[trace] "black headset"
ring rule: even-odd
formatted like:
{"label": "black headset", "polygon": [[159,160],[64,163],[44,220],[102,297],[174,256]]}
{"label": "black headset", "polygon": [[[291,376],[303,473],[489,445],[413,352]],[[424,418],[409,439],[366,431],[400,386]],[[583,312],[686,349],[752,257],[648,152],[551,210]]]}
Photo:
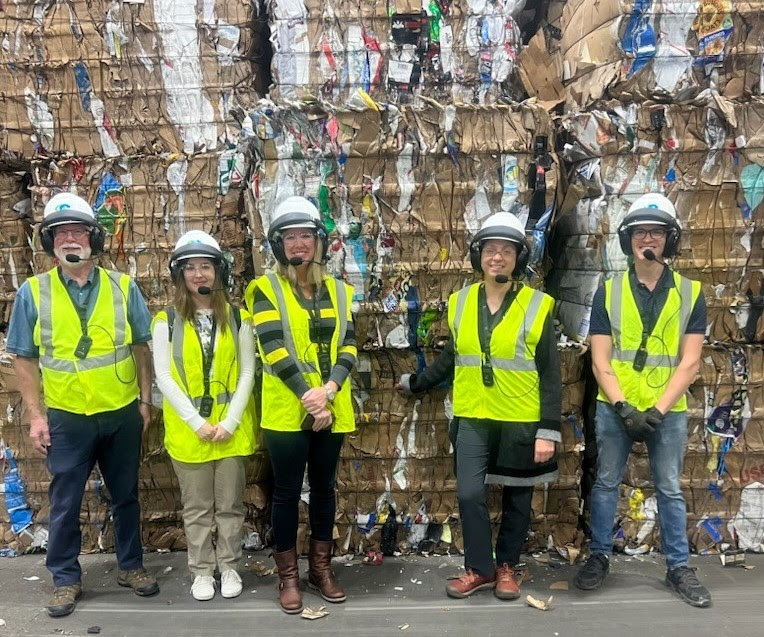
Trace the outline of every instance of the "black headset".
{"label": "black headset", "polygon": [[668,226],[665,245],[662,257],[671,258],[677,255],[679,251],[681,235],[681,228],[677,220],[669,214],[657,209],[645,208],[626,215],[617,230],[620,246],[625,255],[632,256],[631,235],[633,225],[654,223]]}
{"label": "black headset", "polygon": [[54,245],[55,227],[59,225],[70,224],[81,224],[86,225],[90,228],[89,237],[89,244],[91,251],[91,256],[95,257],[103,253],[105,244],[106,235],[103,227],[90,217],[81,213],[77,213],[73,211],[57,212],[53,218],[49,217],[41,222],[39,228],[40,243],[45,253],[50,256],[54,256]]}
{"label": "black headset", "polygon": [[227,287],[230,276],[231,266],[225,258],[222,252],[211,246],[199,243],[189,243],[173,251],[170,258],[170,273],[172,282],[176,284],[180,279],[182,268],[182,261],[194,257],[208,258],[213,261],[219,278],[219,284]]}
{"label": "black headset", "polygon": [[519,279],[524,276],[530,256],[530,249],[525,237],[518,236],[518,233],[495,226],[479,230],[472,239],[469,246],[470,260],[473,270],[481,274],[483,273],[481,260],[483,245],[488,238],[493,238],[506,240],[512,242],[515,246],[517,251],[516,264],[511,274],[513,279]]}
{"label": "black headset", "polygon": [[283,237],[283,231],[296,226],[311,229],[316,233],[317,237],[321,242],[321,246],[318,251],[319,255],[319,262],[324,265],[328,259],[329,243],[327,230],[322,222],[303,212],[294,212],[283,215],[274,223],[269,228],[267,240],[276,259],[279,263],[285,266],[289,265],[289,261],[286,256],[284,248]]}

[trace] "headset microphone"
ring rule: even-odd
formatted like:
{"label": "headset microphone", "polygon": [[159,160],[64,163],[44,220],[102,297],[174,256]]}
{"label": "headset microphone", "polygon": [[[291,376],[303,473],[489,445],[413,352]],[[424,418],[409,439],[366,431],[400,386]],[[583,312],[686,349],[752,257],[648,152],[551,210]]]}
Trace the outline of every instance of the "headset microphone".
{"label": "headset microphone", "polygon": [[211,288],[207,286],[200,286],[197,288],[197,292],[202,295],[209,295],[214,291],[222,291],[226,289],[222,287],[212,288]]}
{"label": "headset microphone", "polygon": [[83,258],[78,255],[74,254],[66,254],[65,260],[70,263],[79,263],[83,261],[92,261],[97,259],[97,257],[93,257]]}
{"label": "headset microphone", "polygon": [[647,249],[643,251],[643,257],[649,261],[654,261],[656,260],[656,256],[652,249]]}
{"label": "headset microphone", "polygon": [[320,262],[309,260],[304,259],[301,257],[294,257],[289,260],[289,265],[296,267],[300,266],[306,263],[313,263],[319,265],[324,265]]}
{"label": "headset microphone", "polygon": [[500,274],[495,277],[495,282],[498,284],[504,284],[508,282],[509,282],[509,277],[506,275]]}

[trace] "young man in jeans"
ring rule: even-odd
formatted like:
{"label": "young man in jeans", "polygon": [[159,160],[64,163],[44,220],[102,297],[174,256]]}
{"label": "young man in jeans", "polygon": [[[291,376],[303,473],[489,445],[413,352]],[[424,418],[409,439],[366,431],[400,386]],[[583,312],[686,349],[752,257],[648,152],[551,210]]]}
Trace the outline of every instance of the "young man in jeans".
{"label": "young man in jeans", "polygon": [[648,193],[634,202],[618,230],[621,248],[633,261],[628,271],[608,281],[595,295],[590,329],[593,370],[600,389],[596,411],[595,430],[598,450],[597,477],[592,493],[591,510],[592,545],[590,557],[574,579],[578,589],[593,590],[601,586],[609,570],[609,558],[613,543],[613,526],[621,480],[633,441],[646,442],[657,499],[662,549],[668,566],[666,581],[688,604],[699,607],[711,606],[711,595],[688,566],[689,552],[686,530],[686,507],[680,484],[687,433],[686,400],[685,393],[698,372],[706,325],[706,308],[700,285],[673,272],[663,261],[678,253],[680,230],[673,204],[663,195]]}

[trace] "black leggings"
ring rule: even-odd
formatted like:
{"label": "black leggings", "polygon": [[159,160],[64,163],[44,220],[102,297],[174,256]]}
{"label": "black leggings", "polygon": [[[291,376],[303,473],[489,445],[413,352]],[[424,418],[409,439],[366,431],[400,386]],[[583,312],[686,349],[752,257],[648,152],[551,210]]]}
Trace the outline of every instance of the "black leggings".
{"label": "black leggings", "polygon": [[272,523],[275,545],[278,553],[296,547],[298,524],[298,510],[306,464],[310,489],[309,518],[312,538],[321,541],[332,540],[336,505],[335,491],[337,463],[345,435],[322,431],[318,432],[308,431],[286,432],[264,429],[264,438],[270,454],[274,477],[274,487],[272,501]]}

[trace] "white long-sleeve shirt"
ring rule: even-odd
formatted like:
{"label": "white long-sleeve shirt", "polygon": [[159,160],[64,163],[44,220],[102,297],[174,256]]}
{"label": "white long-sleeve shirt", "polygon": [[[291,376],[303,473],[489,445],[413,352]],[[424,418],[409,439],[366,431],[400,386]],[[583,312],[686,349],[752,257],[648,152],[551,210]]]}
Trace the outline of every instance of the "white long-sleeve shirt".
{"label": "white long-sleeve shirt", "polygon": [[[153,331],[153,356],[156,382],[164,397],[181,418],[196,433],[206,422],[185,392],[172,377],[171,366],[172,355],[167,321],[156,321]],[[254,387],[255,357],[255,343],[252,325],[244,320],[239,330],[239,378],[225,418],[217,424],[233,434],[240,422]],[[183,328],[182,320],[175,323],[174,329]],[[215,346],[217,347],[218,332]]]}

